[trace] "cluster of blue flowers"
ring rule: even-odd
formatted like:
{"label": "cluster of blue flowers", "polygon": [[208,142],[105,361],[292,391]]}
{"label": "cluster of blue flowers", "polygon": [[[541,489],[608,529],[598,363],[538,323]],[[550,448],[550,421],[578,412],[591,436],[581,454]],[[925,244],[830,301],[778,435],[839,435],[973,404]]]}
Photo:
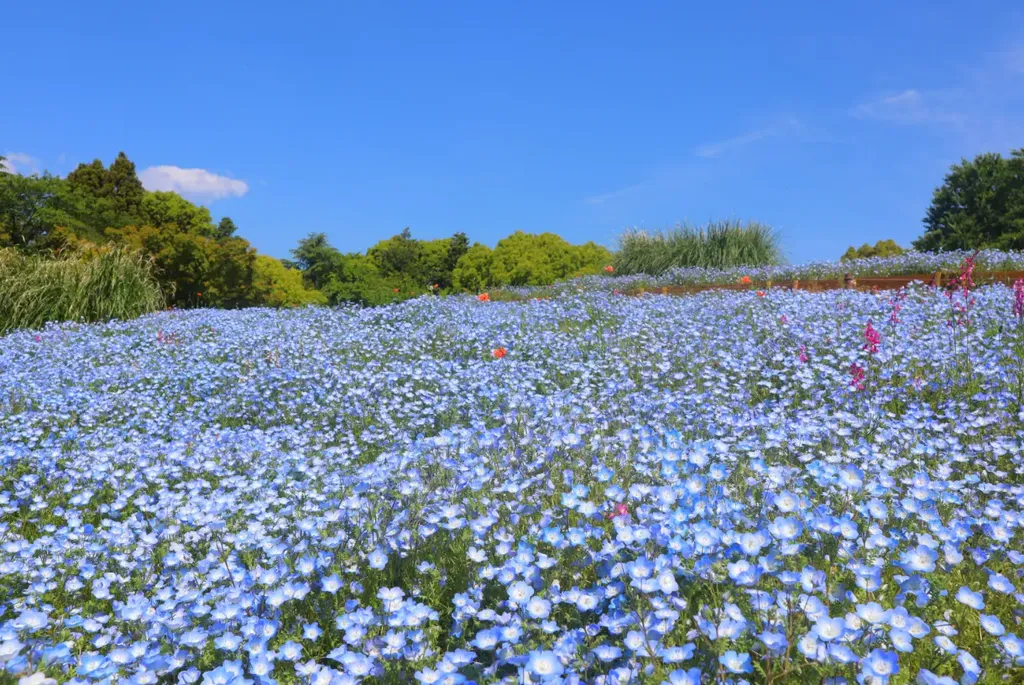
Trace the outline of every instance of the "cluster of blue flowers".
{"label": "cluster of blue flowers", "polygon": [[[28,682],[241,685],[384,683],[729,683],[925,683],[1024,682],[1024,326],[1014,317],[1012,288],[978,287],[969,313],[954,319],[947,296],[915,285],[894,305],[893,293],[711,292],[687,298],[618,296],[598,290],[515,303],[424,297],[387,308],[162,312],[130,322],[55,326],[0,338],[0,671]],[[881,342],[864,344],[868,321]]]}
{"label": "cluster of blue flowers", "polygon": [[[610,277],[603,275],[586,276],[559,282],[547,289],[553,292],[572,292],[579,289],[627,290],[633,288],[683,285],[735,284],[744,276],[759,285],[769,281],[779,284],[786,284],[798,279],[803,283],[820,280],[841,280],[848,274],[854,277],[878,277],[908,275],[930,276],[941,271],[947,280],[957,274],[965,258],[973,256],[980,272],[1024,271],[1024,252],[986,249],[977,252],[957,251],[930,253],[910,251],[898,256],[862,258],[845,262],[824,261],[756,267],[744,266],[724,268],[692,267],[676,267],[656,276],[642,274]],[[502,290],[528,294],[531,288],[510,288]]]}

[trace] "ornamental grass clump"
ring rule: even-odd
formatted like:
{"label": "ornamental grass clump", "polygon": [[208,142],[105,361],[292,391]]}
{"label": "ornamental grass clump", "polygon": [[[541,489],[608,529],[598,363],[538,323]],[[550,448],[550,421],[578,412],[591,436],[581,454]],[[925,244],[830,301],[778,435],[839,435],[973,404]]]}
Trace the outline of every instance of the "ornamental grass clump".
{"label": "ornamental grass clump", "polygon": [[141,254],[121,249],[111,249],[92,254],[76,252],[66,252],[55,255],[24,255],[8,249],[0,251],[0,332],[23,328],[38,328],[49,322],[98,322],[113,319],[128,319],[163,308],[166,299],[155,276],[152,262]]}

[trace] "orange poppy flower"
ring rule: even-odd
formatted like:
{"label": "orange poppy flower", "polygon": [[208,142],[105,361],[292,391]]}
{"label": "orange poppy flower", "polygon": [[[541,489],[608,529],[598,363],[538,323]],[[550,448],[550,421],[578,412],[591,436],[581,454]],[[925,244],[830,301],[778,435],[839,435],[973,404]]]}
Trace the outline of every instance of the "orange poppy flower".
{"label": "orange poppy flower", "polygon": [[757,296],[760,297],[764,297],[766,293],[764,291],[758,290],[760,291],[756,291]]}
{"label": "orange poppy flower", "polygon": [[749,276],[743,275],[740,279],[740,283],[744,285],[750,284],[751,280]]}
{"label": "orange poppy flower", "polygon": [[507,355],[507,349],[504,347],[500,347],[492,350],[492,355],[497,359],[501,359]]}
{"label": "orange poppy flower", "polygon": [[478,294],[477,299],[482,302],[486,302],[490,300],[489,294],[485,292],[485,293]]}
{"label": "orange poppy flower", "polygon": [[396,293],[400,292],[399,291],[399,288],[394,288],[393,292]]}
{"label": "orange poppy flower", "polygon": [[604,267],[604,271],[608,273],[613,273],[615,268],[611,265],[607,265]]}

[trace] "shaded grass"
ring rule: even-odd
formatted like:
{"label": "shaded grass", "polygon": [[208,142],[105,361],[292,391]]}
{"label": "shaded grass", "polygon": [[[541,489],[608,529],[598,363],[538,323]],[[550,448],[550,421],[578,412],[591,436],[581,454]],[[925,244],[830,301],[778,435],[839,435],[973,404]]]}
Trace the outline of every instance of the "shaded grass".
{"label": "shaded grass", "polygon": [[769,226],[756,222],[743,223],[735,220],[711,221],[700,228],[682,224],[670,230],[653,233],[636,229],[629,229],[620,236],[620,250],[616,253],[614,264],[616,273],[621,275],[642,274],[656,275],[677,267],[729,268],[739,266],[765,266],[781,264],[782,256],[778,234]]}
{"label": "shaded grass", "polygon": [[97,253],[67,252],[51,256],[25,255],[9,249],[0,251],[0,333],[21,328],[39,328],[48,322],[63,321],[91,322],[131,318],[163,308],[165,296],[155,276],[152,261],[141,254],[121,249],[105,250]]}

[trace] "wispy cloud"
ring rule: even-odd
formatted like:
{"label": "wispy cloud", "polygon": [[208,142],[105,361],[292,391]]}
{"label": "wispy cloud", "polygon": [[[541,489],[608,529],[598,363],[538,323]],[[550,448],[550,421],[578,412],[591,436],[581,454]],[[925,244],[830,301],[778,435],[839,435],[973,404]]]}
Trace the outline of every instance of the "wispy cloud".
{"label": "wispy cloud", "polygon": [[216,174],[202,168],[182,168],[170,165],[150,166],[138,174],[144,187],[149,190],[172,191],[193,199],[209,202],[228,197],[242,197],[250,190],[248,184],[244,181]]}
{"label": "wispy cloud", "polygon": [[898,93],[884,96],[858,105],[849,111],[852,117],[908,124],[932,124],[962,126],[969,120],[969,116],[958,108],[962,95],[957,91],[933,91],[923,92],[916,89],[908,89]]}
{"label": "wispy cloud", "polygon": [[607,192],[593,195],[584,198],[583,202],[588,205],[599,206],[641,191],[649,192],[670,187],[674,188],[707,174],[708,163],[703,161],[737,150],[768,139],[778,138],[804,131],[802,121],[789,117],[767,126],[721,141],[699,145],[693,151],[695,157],[671,163],[651,171],[648,176],[639,182]]}
{"label": "wispy cloud", "polygon": [[32,156],[25,153],[15,152],[5,152],[2,156],[6,158],[1,164],[10,173],[15,173],[23,175],[39,174],[41,170],[39,160]]}
{"label": "wispy cloud", "polygon": [[639,190],[645,186],[644,182],[636,184],[601,194],[591,196],[584,199],[584,203],[591,205],[600,205],[611,200],[617,199]]}
{"label": "wispy cloud", "polygon": [[1016,41],[1003,48],[988,53],[973,64],[965,65],[952,72],[947,87],[938,89],[907,88],[901,91],[881,94],[867,99],[848,110],[851,116],[860,119],[900,125],[927,127],[940,134],[952,137],[965,149],[980,149],[1019,144],[1020,131],[1024,129],[1024,117],[1020,114],[1024,109],[1024,42]]}
{"label": "wispy cloud", "polygon": [[721,141],[699,145],[695,150],[695,154],[700,157],[707,158],[717,157],[723,153],[747,146],[767,139],[779,137],[793,132],[800,127],[800,122],[796,119],[790,118],[778,124],[756,130]]}

